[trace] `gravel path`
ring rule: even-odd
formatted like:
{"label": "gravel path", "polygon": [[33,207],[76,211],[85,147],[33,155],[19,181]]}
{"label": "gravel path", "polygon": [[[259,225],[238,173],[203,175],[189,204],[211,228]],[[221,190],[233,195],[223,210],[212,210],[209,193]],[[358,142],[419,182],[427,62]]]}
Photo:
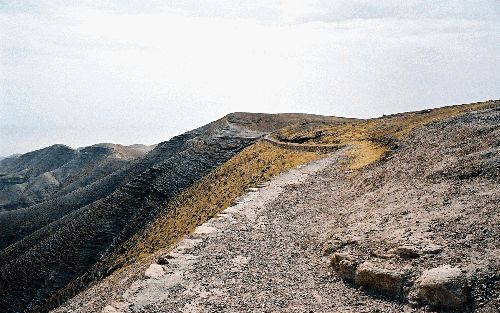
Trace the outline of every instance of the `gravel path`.
{"label": "gravel path", "polygon": [[292,170],[279,176],[266,185],[247,194],[234,205],[200,227],[193,234],[182,241],[167,255],[168,263],[163,265],[153,264],[146,272],[146,278],[133,284],[122,297],[122,302],[115,302],[105,307],[104,312],[327,312],[403,312],[411,309],[390,301],[370,297],[360,290],[348,287],[330,272],[327,259],[321,256],[321,246],[332,226],[332,207],[324,191],[336,189],[344,179],[333,179],[341,174],[337,166],[342,150],[326,158]]}
{"label": "gravel path", "polygon": [[[446,293],[438,306],[449,300],[465,301],[462,311],[482,313],[498,312],[500,305],[500,234],[499,230],[500,176],[500,110],[493,108],[457,116],[416,129],[379,161],[358,171],[345,171],[346,149],[334,152],[328,157],[290,171],[275,178],[265,186],[252,190],[220,215],[197,228],[196,232],[182,241],[171,251],[165,251],[161,258],[150,257],[161,264],[138,263],[109,277],[59,308],[56,312],[100,312],[103,305],[106,313],[129,312],[430,312],[433,302],[417,291],[426,286],[420,278],[438,277],[436,269],[452,269],[458,284],[441,283],[442,288],[459,288]],[[335,256],[334,261],[343,255],[354,266],[341,268],[337,274],[330,272],[329,259],[323,253]],[[353,285],[340,280],[340,276],[349,281],[349,272],[361,268],[364,276]],[[414,308],[381,295],[388,293],[423,307]],[[390,274],[391,280],[380,279]]]}

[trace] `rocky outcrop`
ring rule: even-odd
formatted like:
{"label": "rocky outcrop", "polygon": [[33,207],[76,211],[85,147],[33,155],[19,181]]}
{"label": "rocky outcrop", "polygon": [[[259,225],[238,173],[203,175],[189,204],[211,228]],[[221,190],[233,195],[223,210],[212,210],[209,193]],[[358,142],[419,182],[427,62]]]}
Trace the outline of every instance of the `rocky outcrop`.
{"label": "rocky outcrop", "polygon": [[337,273],[340,277],[349,282],[354,282],[356,278],[356,271],[359,264],[359,259],[351,254],[345,253],[334,253],[331,259],[331,266]]}
{"label": "rocky outcrop", "polygon": [[403,298],[405,294],[404,289],[403,289],[407,283],[408,273],[402,270],[385,268],[383,265],[374,263],[369,261],[362,262],[362,259],[349,253],[334,253],[331,259],[331,266],[339,277],[348,282],[361,286],[374,291],[389,295],[395,298]]}

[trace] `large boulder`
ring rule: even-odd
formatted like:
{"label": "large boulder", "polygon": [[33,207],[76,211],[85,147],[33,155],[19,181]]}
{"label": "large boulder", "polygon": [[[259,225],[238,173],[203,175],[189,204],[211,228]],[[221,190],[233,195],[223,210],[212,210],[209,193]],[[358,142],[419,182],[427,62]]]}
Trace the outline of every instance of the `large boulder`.
{"label": "large boulder", "polygon": [[401,271],[388,269],[381,267],[371,262],[364,262],[356,269],[355,280],[356,284],[367,287],[373,290],[399,298],[403,296],[403,290],[405,275],[405,273]]}
{"label": "large boulder", "polygon": [[417,280],[410,296],[410,301],[416,305],[428,305],[436,308],[457,309],[462,308],[465,306],[467,299],[467,287],[465,274],[458,268],[447,265],[424,271],[420,277]]}

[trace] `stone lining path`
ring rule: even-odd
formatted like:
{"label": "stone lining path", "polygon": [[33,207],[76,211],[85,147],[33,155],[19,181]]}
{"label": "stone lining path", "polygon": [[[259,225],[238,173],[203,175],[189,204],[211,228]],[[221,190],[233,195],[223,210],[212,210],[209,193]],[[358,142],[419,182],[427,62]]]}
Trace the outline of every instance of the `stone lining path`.
{"label": "stone lining path", "polygon": [[341,148],[338,144],[311,144],[287,142],[280,141],[273,137],[269,135],[265,135],[262,140],[271,144],[278,147],[285,149],[289,149],[297,151],[320,152],[325,153],[337,151]]}

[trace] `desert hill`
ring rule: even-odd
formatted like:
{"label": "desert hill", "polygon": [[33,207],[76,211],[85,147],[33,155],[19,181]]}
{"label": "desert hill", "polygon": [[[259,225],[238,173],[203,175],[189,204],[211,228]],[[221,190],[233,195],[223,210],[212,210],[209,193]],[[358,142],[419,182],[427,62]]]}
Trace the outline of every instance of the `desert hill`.
{"label": "desert hill", "polygon": [[0,253],[0,306],[6,311],[55,312],[275,312],[333,311],[338,312],[421,312],[437,310],[494,312],[499,305],[499,235],[498,230],[500,101],[496,100],[362,120],[294,114],[277,115],[236,113],[160,144],[145,156],[131,161],[124,167],[85,186],[28,207],[0,213],[0,226],[6,230],[0,237],[5,247]]}

